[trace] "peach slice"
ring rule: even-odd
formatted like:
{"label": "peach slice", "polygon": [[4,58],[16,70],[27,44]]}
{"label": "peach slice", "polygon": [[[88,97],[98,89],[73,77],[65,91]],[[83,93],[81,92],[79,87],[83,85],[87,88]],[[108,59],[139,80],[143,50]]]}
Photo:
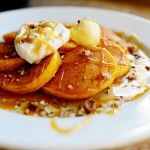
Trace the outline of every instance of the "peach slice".
{"label": "peach slice", "polygon": [[0,43],[0,54],[5,54],[15,52],[15,48],[13,44]]}
{"label": "peach slice", "polygon": [[126,42],[123,38],[119,37],[116,33],[111,30],[110,29],[103,26],[101,26],[101,32],[102,30],[101,34],[102,33],[101,37],[107,40],[109,40],[121,46],[122,47],[124,52],[127,52],[127,48],[130,44]]}
{"label": "peach slice", "polygon": [[14,42],[17,32],[13,31],[15,32],[11,32],[9,33],[4,35],[3,38],[5,42],[5,43],[10,44],[14,43]]}
{"label": "peach slice", "polygon": [[34,65],[24,64],[21,68],[7,72],[1,72],[0,75],[0,87],[5,90],[16,93],[21,94],[30,93],[35,91],[39,89],[51,79],[55,74],[60,65],[61,61],[61,59],[59,53],[56,51],[55,53],[43,59],[40,64]]}
{"label": "peach slice", "polygon": [[76,43],[72,41],[68,41],[68,42],[63,45],[63,46],[58,49],[59,53],[65,54],[66,53],[72,50],[72,49],[77,47],[77,44]]}
{"label": "peach slice", "polygon": [[115,80],[117,66],[116,62],[114,58],[106,49],[98,48],[88,48],[78,47],[65,54],[63,59],[62,60],[62,64],[58,70],[58,71],[53,79],[51,80],[42,88],[45,93],[51,94],[58,97],[73,100],[82,99],[90,97],[96,94],[104,89],[114,82],[114,78]]}
{"label": "peach slice", "polygon": [[7,58],[9,59],[5,58],[6,59],[2,58],[2,60],[0,57],[0,71],[12,70],[17,68],[21,66],[21,65],[25,63],[25,62],[22,58],[18,57],[14,57],[16,58]]}
{"label": "peach slice", "polygon": [[102,48],[106,48],[115,58],[117,62],[118,66],[116,77],[117,78],[118,78],[124,75],[129,71],[130,67],[130,61],[126,54],[124,52],[122,48],[117,44],[111,41],[103,39],[101,39],[100,46]]}
{"label": "peach slice", "polygon": [[12,70],[19,67],[20,66],[26,62],[21,58],[18,56],[17,55],[15,51],[14,45],[10,44],[2,43],[0,45],[0,71]]}

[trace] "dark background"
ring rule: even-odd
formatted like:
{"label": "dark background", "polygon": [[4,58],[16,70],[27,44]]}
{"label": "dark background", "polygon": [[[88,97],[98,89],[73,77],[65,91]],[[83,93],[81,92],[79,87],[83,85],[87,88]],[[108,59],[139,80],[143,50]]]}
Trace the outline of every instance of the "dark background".
{"label": "dark background", "polygon": [[0,9],[0,11],[2,11],[14,9],[26,7],[29,5],[29,0],[1,0]]}
{"label": "dark background", "polygon": [[102,8],[114,10],[117,10],[132,13],[136,15],[150,19],[150,0],[1,0],[0,9],[0,11],[3,11],[15,9],[27,7],[44,6],[56,6],[70,5],[79,6],[88,6]]}

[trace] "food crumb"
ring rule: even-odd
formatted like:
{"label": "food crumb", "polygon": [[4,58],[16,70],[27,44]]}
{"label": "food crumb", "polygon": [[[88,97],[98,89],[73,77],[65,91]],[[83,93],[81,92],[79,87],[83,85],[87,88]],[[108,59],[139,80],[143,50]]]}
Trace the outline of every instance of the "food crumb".
{"label": "food crumb", "polygon": [[90,50],[82,50],[81,49],[80,54],[83,55],[89,56],[93,54]]}
{"label": "food crumb", "polygon": [[150,66],[145,66],[145,69],[148,71],[150,71]]}
{"label": "food crumb", "polygon": [[72,85],[70,83],[67,87],[72,90],[74,89]]}
{"label": "food crumb", "polygon": [[20,79],[16,79],[16,81],[20,81]]}

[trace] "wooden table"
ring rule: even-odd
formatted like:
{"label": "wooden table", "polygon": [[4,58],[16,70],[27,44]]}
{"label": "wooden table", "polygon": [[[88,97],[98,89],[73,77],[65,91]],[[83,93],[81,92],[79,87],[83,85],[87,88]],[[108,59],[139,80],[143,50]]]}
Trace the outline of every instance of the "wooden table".
{"label": "wooden table", "polygon": [[[29,4],[30,8],[32,6],[53,6],[66,5],[83,6],[88,6],[102,8],[114,10],[117,10],[131,13],[145,18],[150,19],[150,0],[124,0],[126,1],[120,0],[121,1],[117,0],[30,0]],[[142,141],[138,143],[122,147],[116,150],[150,150],[150,139],[148,139],[143,141]]]}

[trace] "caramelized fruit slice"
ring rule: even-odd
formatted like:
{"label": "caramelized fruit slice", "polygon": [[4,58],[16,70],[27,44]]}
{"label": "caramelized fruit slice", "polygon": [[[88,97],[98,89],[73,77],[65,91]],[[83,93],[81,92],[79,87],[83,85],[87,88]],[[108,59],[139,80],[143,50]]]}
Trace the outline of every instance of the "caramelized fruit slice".
{"label": "caramelized fruit slice", "polygon": [[103,39],[101,39],[100,46],[100,47],[105,48],[114,56],[117,62],[118,66],[116,77],[117,78],[118,78],[124,75],[129,71],[130,67],[130,61],[126,54],[124,53],[122,48],[117,44],[111,41]]}
{"label": "caramelized fruit slice", "polygon": [[21,58],[18,56],[17,55],[15,51],[14,45],[10,44],[2,43],[0,45],[0,71],[12,70],[19,67],[20,66],[26,62]]}
{"label": "caramelized fruit slice", "polygon": [[50,81],[42,88],[45,92],[56,96],[62,98],[73,100],[87,98],[92,96],[109,86],[113,82],[116,75],[117,64],[114,58],[106,49],[98,48],[92,48],[86,49],[81,47],[77,47],[71,51],[66,54],[63,59],[62,64],[58,70],[54,78]]}
{"label": "caramelized fruit slice", "polygon": [[77,47],[77,44],[75,42],[71,41],[68,42],[58,49],[58,51],[63,54],[64,54],[72,50],[72,49]]}
{"label": "caramelized fruit slice", "polygon": [[60,56],[58,52],[55,52],[55,53],[49,56],[42,60],[40,64],[36,65],[33,65],[25,64],[22,68],[15,70],[3,73],[0,73],[0,87],[8,91],[21,94],[29,93],[37,90],[40,88],[52,78],[55,74],[60,64],[61,60]]}
{"label": "caramelized fruit slice", "polygon": [[16,58],[0,58],[0,71],[12,70],[17,68],[21,66],[21,65],[25,63],[25,61],[19,57],[14,57]]}
{"label": "caramelized fruit slice", "polygon": [[11,32],[9,33],[4,35],[3,38],[5,42],[5,43],[9,44],[13,44],[16,36],[17,32],[13,31],[15,32]]}
{"label": "caramelized fruit slice", "polygon": [[127,52],[127,48],[130,44],[126,42],[123,38],[119,37],[116,33],[109,29],[103,26],[101,26],[101,32],[102,30],[101,35],[101,37],[107,40],[109,40],[113,42],[114,42],[122,47],[124,52]]}
{"label": "caramelized fruit slice", "polygon": [[15,52],[15,48],[13,44],[0,43],[0,54],[5,54]]}

